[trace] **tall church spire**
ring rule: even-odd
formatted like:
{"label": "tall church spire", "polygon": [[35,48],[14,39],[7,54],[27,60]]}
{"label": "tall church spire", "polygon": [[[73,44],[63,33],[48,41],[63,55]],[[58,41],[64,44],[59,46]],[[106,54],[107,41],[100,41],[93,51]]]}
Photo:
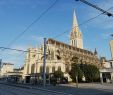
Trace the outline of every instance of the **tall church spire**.
{"label": "tall church spire", "polygon": [[73,32],[78,32],[78,24],[76,14],[74,9],[73,18],[73,27],[72,28]]}
{"label": "tall church spire", "polygon": [[79,30],[77,19],[76,14],[74,9],[73,17],[73,21],[72,30],[70,36],[70,45],[74,46],[78,48],[82,48],[83,50],[83,43],[82,38],[82,34]]}
{"label": "tall church spire", "polygon": [[73,27],[78,26],[78,24],[76,14],[74,9],[73,18]]}

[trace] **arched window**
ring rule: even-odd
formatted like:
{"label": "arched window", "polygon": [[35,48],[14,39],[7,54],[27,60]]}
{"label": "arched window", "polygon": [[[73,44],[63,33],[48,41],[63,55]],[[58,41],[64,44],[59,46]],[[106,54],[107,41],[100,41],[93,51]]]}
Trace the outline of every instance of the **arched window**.
{"label": "arched window", "polygon": [[49,74],[49,67],[47,65],[46,70],[46,74]]}
{"label": "arched window", "polygon": [[43,73],[43,66],[40,66],[40,73]]}
{"label": "arched window", "polygon": [[66,72],[69,73],[70,69],[69,70],[69,66],[70,65],[66,64]]}
{"label": "arched window", "polygon": [[54,57],[54,51],[51,51],[51,58],[53,61]]}
{"label": "arched window", "polygon": [[32,64],[31,69],[31,73],[34,73],[35,68],[35,64]]}
{"label": "arched window", "polygon": [[27,64],[27,74],[29,74],[29,64]]}
{"label": "arched window", "polygon": [[55,71],[55,67],[53,65],[52,69],[52,73],[56,72]]}
{"label": "arched window", "polygon": [[72,41],[72,46],[73,44],[73,39]]}
{"label": "arched window", "polygon": [[58,67],[58,71],[61,71],[61,67],[59,65]]}

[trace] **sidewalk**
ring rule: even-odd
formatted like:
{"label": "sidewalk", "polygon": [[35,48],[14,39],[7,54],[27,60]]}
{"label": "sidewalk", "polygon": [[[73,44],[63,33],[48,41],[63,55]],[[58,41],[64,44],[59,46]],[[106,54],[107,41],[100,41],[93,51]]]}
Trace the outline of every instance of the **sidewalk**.
{"label": "sidewalk", "polygon": [[[89,88],[101,90],[108,90],[112,92],[113,92],[113,84],[103,83],[105,84],[95,83],[79,83],[78,86],[80,88]],[[72,84],[61,84],[61,86],[75,87],[76,87],[76,84],[74,83],[70,83]]]}

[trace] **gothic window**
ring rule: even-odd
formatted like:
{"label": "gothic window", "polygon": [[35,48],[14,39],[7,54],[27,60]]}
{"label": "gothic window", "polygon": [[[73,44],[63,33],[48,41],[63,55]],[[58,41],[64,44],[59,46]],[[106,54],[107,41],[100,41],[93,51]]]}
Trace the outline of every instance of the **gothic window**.
{"label": "gothic window", "polygon": [[46,74],[49,74],[49,67],[47,65],[46,70]]}
{"label": "gothic window", "polygon": [[61,58],[58,54],[57,56],[57,60],[60,60]]}
{"label": "gothic window", "polygon": [[51,59],[54,59],[54,51],[51,51]]}
{"label": "gothic window", "polygon": [[40,66],[40,73],[43,73],[43,66]]}
{"label": "gothic window", "polygon": [[55,67],[53,65],[52,69],[52,73],[56,72],[55,71]]}
{"label": "gothic window", "polygon": [[61,67],[59,65],[58,67],[58,71],[61,71]]}
{"label": "gothic window", "polygon": [[35,68],[35,64],[32,64],[31,69],[31,73],[34,73]]}
{"label": "gothic window", "polygon": [[57,51],[57,52],[60,56],[60,51],[58,50]]}
{"label": "gothic window", "polygon": [[72,41],[72,46],[73,44],[73,39]]}
{"label": "gothic window", "polygon": [[70,65],[66,64],[66,72],[69,73],[69,66]]}
{"label": "gothic window", "polygon": [[32,56],[34,59],[36,55],[34,54]]}
{"label": "gothic window", "polygon": [[77,46],[77,41],[75,39],[75,46]]}
{"label": "gothic window", "polygon": [[111,69],[113,67],[112,62],[110,62]]}
{"label": "gothic window", "polygon": [[27,74],[29,74],[29,63],[27,66]]}

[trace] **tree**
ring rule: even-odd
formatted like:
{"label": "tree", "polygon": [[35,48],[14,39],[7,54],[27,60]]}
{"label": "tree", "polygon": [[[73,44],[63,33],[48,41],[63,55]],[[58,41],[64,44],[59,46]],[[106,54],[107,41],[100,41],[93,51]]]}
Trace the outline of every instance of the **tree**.
{"label": "tree", "polygon": [[53,76],[56,78],[60,78],[64,77],[63,72],[60,70],[56,70],[58,71],[55,71]]}
{"label": "tree", "polygon": [[58,70],[54,72],[52,78],[51,79],[51,83],[54,85],[59,84],[61,80],[64,76],[63,72],[60,70]]}
{"label": "tree", "polygon": [[83,73],[84,71],[84,75],[85,77],[87,82],[92,82],[97,80],[98,78],[99,80],[99,70],[95,65],[89,64],[85,64],[84,66]]}
{"label": "tree", "polygon": [[76,57],[74,57],[72,58],[71,69],[69,73],[70,76],[74,83],[75,81],[77,84],[77,82],[82,80],[83,74],[82,70],[80,68],[78,62],[79,64],[79,59]]}

